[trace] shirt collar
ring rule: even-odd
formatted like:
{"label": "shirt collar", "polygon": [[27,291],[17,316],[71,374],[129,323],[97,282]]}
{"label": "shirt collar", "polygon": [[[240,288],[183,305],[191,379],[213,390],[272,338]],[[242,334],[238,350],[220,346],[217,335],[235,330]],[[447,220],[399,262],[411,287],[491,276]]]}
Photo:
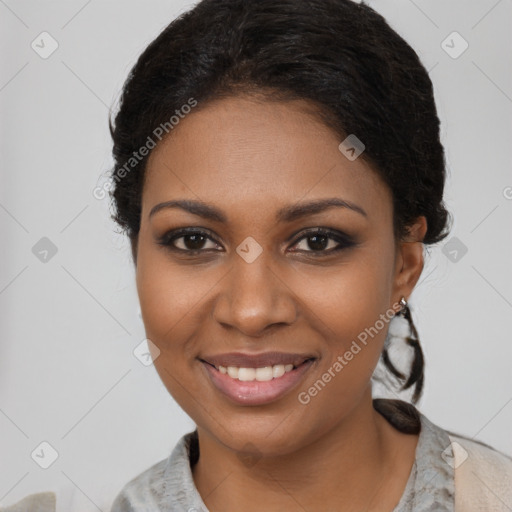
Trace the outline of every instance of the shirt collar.
{"label": "shirt collar", "polygon": [[[454,512],[454,481],[453,454],[450,440],[446,431],[429,421],[423,414],[419,413],[421,425],[415,456],[415,460],[404,492],[393,512]],[[197,441],[197,430],[184,435],[178,442],[167,461],[164,472],[162,500],[160,507],[161,512],[209,512],[202,499],[194,483],[191,466],[190,455],[194,450],[198,450]]]}

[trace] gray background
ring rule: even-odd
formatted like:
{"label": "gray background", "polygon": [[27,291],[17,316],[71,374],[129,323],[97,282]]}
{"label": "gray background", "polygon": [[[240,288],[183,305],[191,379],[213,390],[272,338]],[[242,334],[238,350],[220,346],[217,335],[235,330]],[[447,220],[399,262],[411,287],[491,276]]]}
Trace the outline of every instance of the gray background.
{"label": "gray background", "polygon": [[[59,510],[108,510],[116,493],[132,477],[167,456],[179,437],[194,426],[165,390],[152,366],[144,366],[132,353],[144,338],[128,245],[112,223],[107,199],[97,201],[91,192],[112,165],[107,118],[129,70],[140,52],[174,17],[193,3],[181,1],[28,1],[0,0],[1,74],[0,82],[1,134],[1,166],[0,225],[2,233],[0,275],[1,350],[0,355],[0,504],[8,505],[35,491],[57,490]],[[445,201],[456,219],[449,239],[426,253],[427,264],[410,302],[426,356],[426,391],[418,408],[439,426],[476,438],[512,455],[512,345],[509,331],[512,309],[512,208],[511,139],[512,87],[510,57],[512,0],[449,1],[434,0],[381,0],[370,2],[418,52],[433,79],[449,169]],[[49,32],[60,46],[45,60],[30,47],[43,30]],[[450,57],[441,44],[455,30],[470,44],[458,58]],[[48,470],[37,465],[52,455],[40,442],[47,441],[59,454]],[[452,54],[461,51],[462,40],[450,37],[444,45]],[[45,254],[45,236],[58,250]]]}

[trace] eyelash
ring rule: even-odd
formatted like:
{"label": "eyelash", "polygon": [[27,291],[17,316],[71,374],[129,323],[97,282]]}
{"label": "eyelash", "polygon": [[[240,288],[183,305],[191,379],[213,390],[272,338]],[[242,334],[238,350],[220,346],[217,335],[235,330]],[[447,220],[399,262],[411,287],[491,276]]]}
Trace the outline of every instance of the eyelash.
{"label": "eyelash", "polygon": [[[316,235],[324,236],[335,241],[339,244],[337,247],[326,250],[321,250],[317,251],[311,250],[301,250],[293,252],[311,253],[315,257],[332,254],[351,247],[355,245],[355,241],[350,236],[338,231],[334,231],[330,229],[322,228],[314,228],[314,229],[303,232],[301,236],[295,239],[293,246],[303,240]],[[214,238],[210,236],[208,232],[195,228],[183,228],[178,230],[168,232],[158,239],[157,243],[174,252],[180,252],[190,256],[195,256],[208,251],[212,251],[221,252],[216,249],[199,249],[195,250],[181,249],[174,246],[173,242],[187,235],[201,235],[210,240],[220,245]]]}

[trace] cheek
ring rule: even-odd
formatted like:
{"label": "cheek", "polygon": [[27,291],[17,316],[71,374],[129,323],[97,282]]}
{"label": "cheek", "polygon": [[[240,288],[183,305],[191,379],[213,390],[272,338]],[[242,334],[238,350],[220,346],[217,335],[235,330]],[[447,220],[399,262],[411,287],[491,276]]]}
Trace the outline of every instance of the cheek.
{"label": "cheek", "polygon": [[388,305],[391,291],[390,267],[392,258],[378,257],[379,251],[361,251],[357,258],[316,280],[316,286],[310,286],[306,296],[311,313],[309,317],[311,322],[316,322],[316,329],[328,341],[319,373],[321,382],[318,382],[319,375],[306,384],[315,388],[303,389],[309,397],[318,396],[317,405],[321,408],[326,406],[326,402],[333,400],[349,408],[366,388],[378,362],[393,312]]}
{"label": "cheek", "polygon": [[187,269],[179,268],[171,263],[164,250],[149,246],[147,241],[141,240],[139,250],[136,274],[137,289],[141,307],[142,316],[148,337],[162,349],[167,348],[168,342],[174,339],[179,340],[178,334],[189,321],[188,316],[193,315],[194,307],[205,293],[203,285],[195,279],[191,268]]}
{"label": "cheek", "polygon": [[200,411],[194,410],[194,401],[190,397],[199,393],[200,389],[195,389],[198,384],[191,377],[195,360],[189,356],[193,352],[193,348],[187,340],[191,339],[198,324],[194,316],[195,308],[205,294],[200,284],[195,282],[191,271],[184,271],[171,264],[164,251],[152,247],[142,236],[139,246],[136,274],[137,288],[146,335],[155,345],[154,366],[167,390],[189,415],[196,417]]}
{"label": "cheek", "polygon": [[[308,304],[330,331],[326,330],[326,338],[331,339],[336,335],[340,342],[340,349],[342,349],[366,329],[374,325],[381,315],[389,309],[392,286],[392,261],[385,261],[375,256],[380,251],[360,251],[357,255],[345,264],[332,269],[329,273],[319,274],[312,285],[313,279],[304,293]],[[380,329],[385,331],[379,322]]]}

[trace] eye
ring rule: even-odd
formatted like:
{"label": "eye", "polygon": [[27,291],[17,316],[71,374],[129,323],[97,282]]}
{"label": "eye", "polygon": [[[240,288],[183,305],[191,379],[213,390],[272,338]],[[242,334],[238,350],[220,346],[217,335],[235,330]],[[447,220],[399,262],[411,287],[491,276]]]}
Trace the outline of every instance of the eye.
{"label": "eye", "polygon": [[[182,228],[182,229],[168,232],[158,239],[158,244],[176,252],[180,252],[189,255],[196,255],[205,252],[216,251],[221,252],[220,245],[207,231],[196,228]],[[307,232],[295,240],[292,247],[300,246],[291,252],[299,252],[310,253],[316,256],[327,255],[355,245],[355,241],[350,236],[338,231],[324,228],[316,228]]]}
{"label": "eye", "polygon": [[[185,228],[177,231],[172,231],[165,234],[158,240],[159,244],[172,250],[184,252],[190,254],[195,254],[207,251],[208,250],[218,250],[219,245],[207,232],[193,228]],[[206,247],[210,241],[210,247]]]}
{"label": "eye", "polygon": [[299,245],[302,244],[302,248],[298,248],[300,252],[319,253],[319,255],[330,254],[355,245],[355,241],[349,236],[341,232],[323,228],[317,228],[310,231],[305,235],[301,236],[295,243],[300,242]]}

